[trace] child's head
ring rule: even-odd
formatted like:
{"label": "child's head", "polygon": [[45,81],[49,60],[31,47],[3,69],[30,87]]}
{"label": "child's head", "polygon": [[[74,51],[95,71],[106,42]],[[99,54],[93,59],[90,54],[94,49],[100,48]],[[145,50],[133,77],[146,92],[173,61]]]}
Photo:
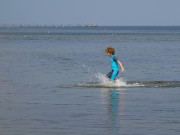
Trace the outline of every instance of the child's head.
{"label": "child's head", "polygon": [[115,49],[111,47],[107,47],[105,50],[105,52],[106,52],[108,56],[114,55],[115,53]]}

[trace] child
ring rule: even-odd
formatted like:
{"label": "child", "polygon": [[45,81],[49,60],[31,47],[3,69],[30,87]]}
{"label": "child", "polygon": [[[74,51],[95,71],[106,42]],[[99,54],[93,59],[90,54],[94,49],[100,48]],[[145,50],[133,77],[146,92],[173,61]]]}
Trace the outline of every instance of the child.
{"label": "child", "polygon": [[114,84],[115,79],[119,72],[118,65],[119,64],[121,68],[121,72],[124,72],[125,71],[123,67],[121,61],[120,63],[120,59],[119,61],[117,57],[116,57],[114,48],[110,47],[109,47],[105,49],[105,51],[107,54],[107,55],[111,57],[111,65],[112,71],[107,74],[108,79],[109,77],[109,82],[111,85]]}

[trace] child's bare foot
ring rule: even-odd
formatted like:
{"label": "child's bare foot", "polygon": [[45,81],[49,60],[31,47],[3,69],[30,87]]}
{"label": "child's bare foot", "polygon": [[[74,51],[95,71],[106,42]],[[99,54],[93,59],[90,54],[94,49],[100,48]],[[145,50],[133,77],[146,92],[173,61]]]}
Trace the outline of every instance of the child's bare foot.
{"label": "child's bare foot", "polygon": [[115,82],[109,81],[109,82],[112,86],[114,83]]}
{"label": "child's bare foot", "polygon": [[116,79],[118,80],[115,80],[115,84],[116,83],[120,82],[120,79]]}

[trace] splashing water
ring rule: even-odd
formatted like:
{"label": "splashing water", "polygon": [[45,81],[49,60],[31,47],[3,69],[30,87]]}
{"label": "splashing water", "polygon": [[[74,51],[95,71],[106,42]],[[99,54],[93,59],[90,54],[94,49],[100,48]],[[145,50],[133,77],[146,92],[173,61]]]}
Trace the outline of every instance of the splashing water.
{"label": "splashing water", "polygon": [[116,80],[112,86],[109,82],[109,79],[106,77],[107,76],[101,73],[97,73],[96,75],[95,73],[95,76],[98,80],[98,84],[104,86],[114,87],[118,87],[127,86],[126,81],[123,80],[123,78],[117,79]]}
{"label": "splashing water", "polygon": [[127,87],[142,86],[142,84],[136,83],[131,84],[127,84],[127,80],[126,82],[123,78],[118,78],[115,80],[113,85],[109,83],[109,79],[107,78],[105,74],[99,73],[94,73],[91,67],[88,66],[88,67],[85,65],[83,65],[83,68],[86,70],[87,74],[87,81],[84,82],[79,84],[79,86],[86,87]]}
{"label": "splashing water", "polygon": [[94,73],[96,74],[91,74],[89,78],[89,81],[85,81],[84,83],[80,83],[79,86],[86,87],[127,87],[126,80],[125,82],[123,78],[117,79],[116,80],[112,86],[109,82],[109,79],[107,78],[105,74],[99,73]]}

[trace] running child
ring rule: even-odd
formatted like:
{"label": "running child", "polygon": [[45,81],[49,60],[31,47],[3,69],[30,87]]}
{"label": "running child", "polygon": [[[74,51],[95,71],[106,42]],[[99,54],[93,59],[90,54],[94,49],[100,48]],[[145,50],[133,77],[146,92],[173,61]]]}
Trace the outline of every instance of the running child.
{"label": "running child", "polygon": [[108,79],[110,84],[112,84],[110,85],[114,84],[116,76],[117,76],[119,72],[118,65],[119,64],[121,68],[121,72],[124,72],[125,71],[122,64],[118,58],[116,57],[115,53],[115,49],[111,47],[107,47],[105,50],[105,51],[107,54],[107,55],[111,57],[111,65],[112,71],[107,74],[107,77],[110,79]]}

